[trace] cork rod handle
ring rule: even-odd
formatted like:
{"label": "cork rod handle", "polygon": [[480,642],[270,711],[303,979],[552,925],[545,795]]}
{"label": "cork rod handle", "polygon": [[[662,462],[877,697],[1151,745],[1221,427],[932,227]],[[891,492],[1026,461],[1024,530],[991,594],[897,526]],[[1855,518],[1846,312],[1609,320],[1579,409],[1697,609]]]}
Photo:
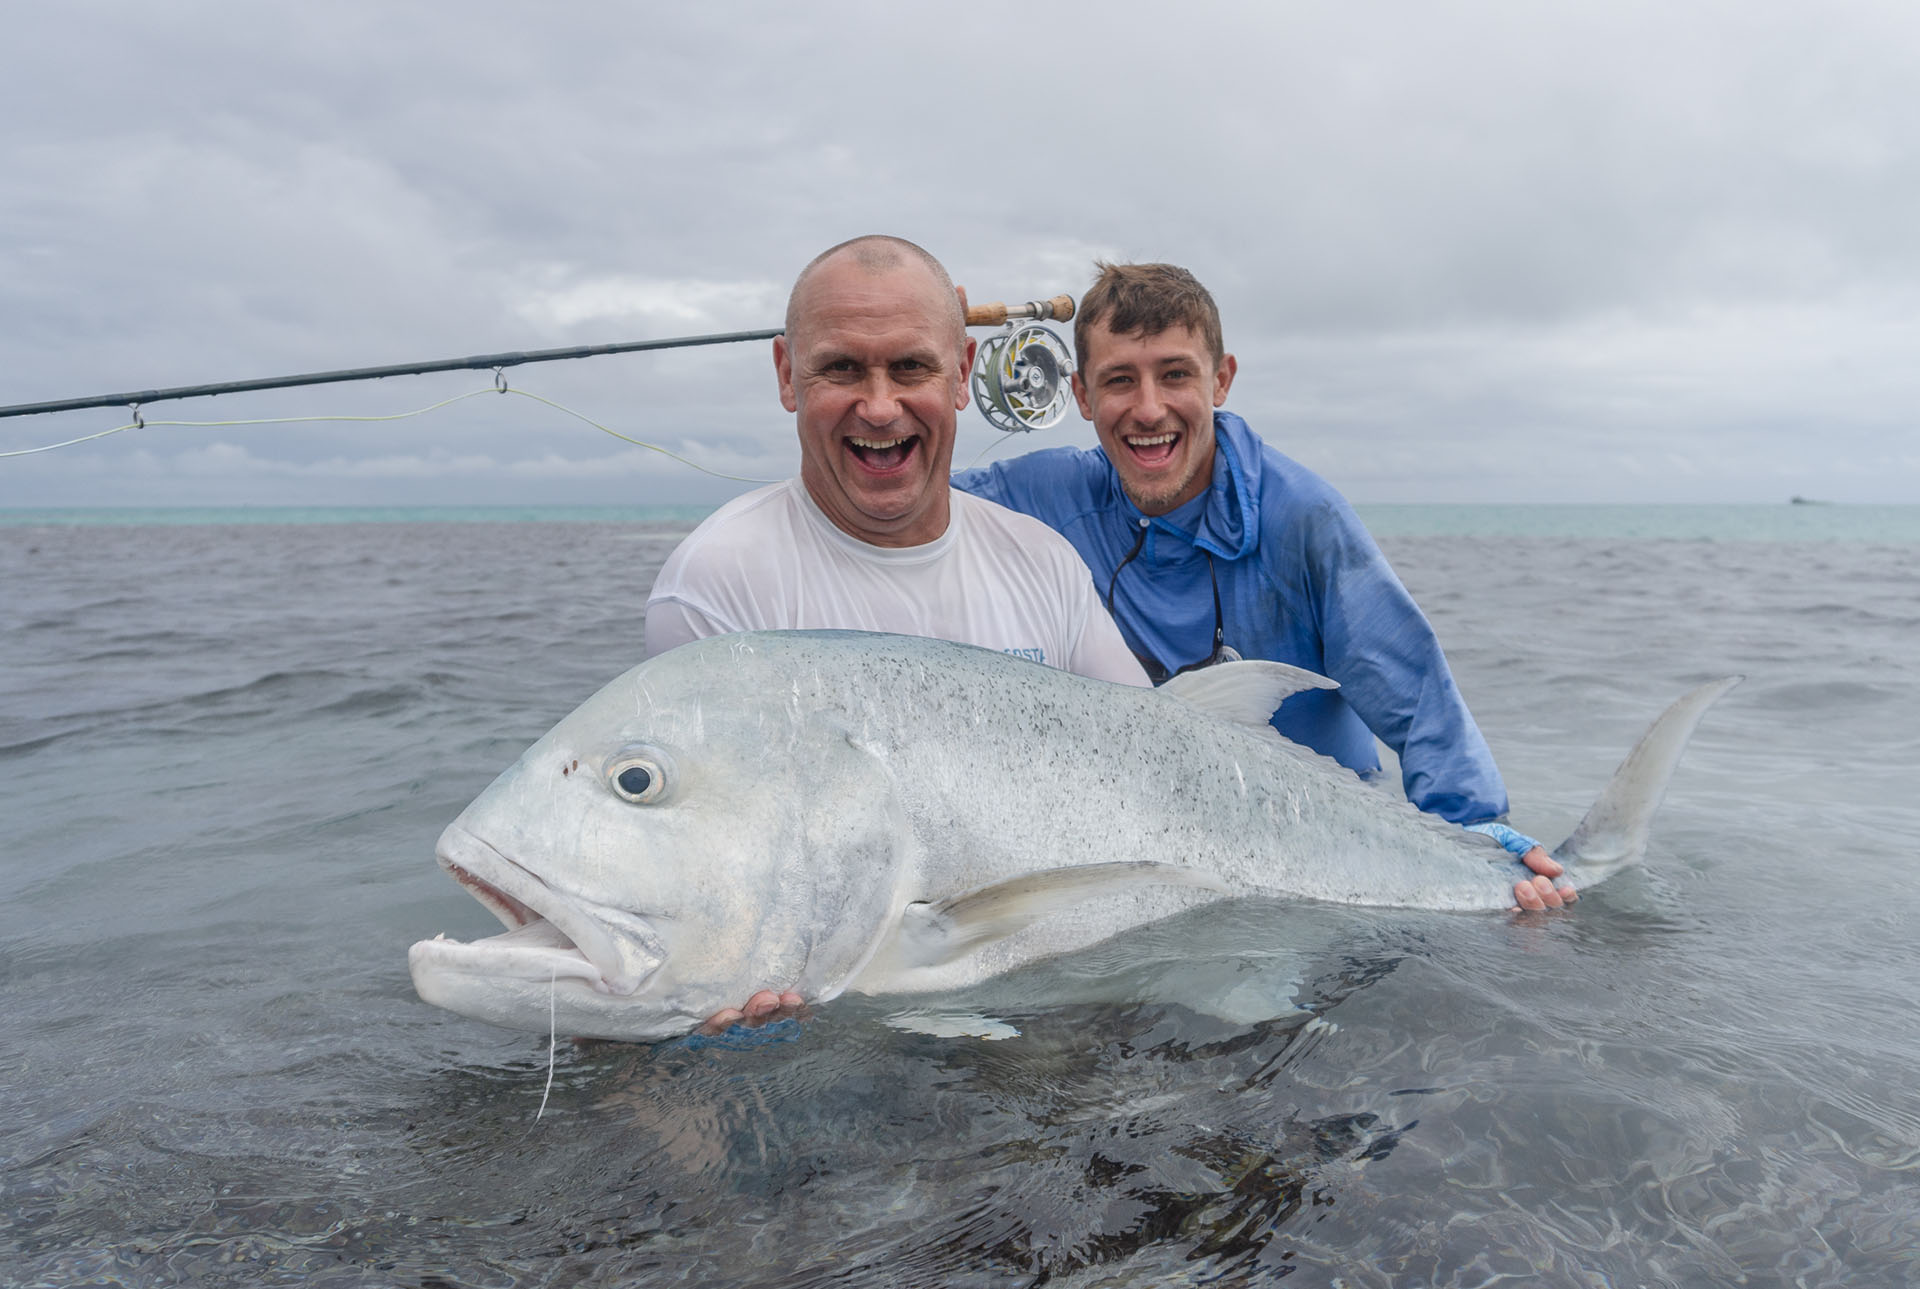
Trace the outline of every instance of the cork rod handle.
{"label": "cork rod handle", "polygon": [[970,306],[966,312],[966,325],[971,326],[1000,326],[1012,319],[1065,322],[1073,317],[1075,304],[1072,296],[1063,294],[1047,300],[1011,306],[1003,302],[991,302]]}

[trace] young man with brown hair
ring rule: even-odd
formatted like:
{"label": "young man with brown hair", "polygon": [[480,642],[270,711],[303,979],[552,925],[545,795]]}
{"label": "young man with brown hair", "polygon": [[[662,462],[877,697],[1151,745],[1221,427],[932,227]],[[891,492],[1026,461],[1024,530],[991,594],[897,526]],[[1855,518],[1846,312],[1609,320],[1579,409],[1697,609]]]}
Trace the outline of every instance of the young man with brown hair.
{"label": "young man with brown hair", "polygon": [[1552,886],[1561,869],[1537,844],[1499,823],[1509,803],[1492,755],[1457,689],[1433,631],[1348,503],[1325,480],[1260,440],[1239,416],[1222,410],[1238,368],[1224,348],[1218,310],[1210,294],[1187,270],[1166,264],[1102,265],[1074,320],[1079,366],[1071,381],[1082,416],[1094,422],[1100,448],[1043,450],[954,477],[954,486],[1042,519],[1077,548],[1128,645],[1156,681],[1190,667],[1232,657],[1278,660],[1330,676],[1341,688],[1303,692],[1288,699],[1272,719],[1279,732],[1366,775],[1380,771],[1375,735],[1399,755],[1405,794],[1418,808],[1491,833],[1539,875],[1515,886],[1522,908],[1560,907],[1575,897]]}

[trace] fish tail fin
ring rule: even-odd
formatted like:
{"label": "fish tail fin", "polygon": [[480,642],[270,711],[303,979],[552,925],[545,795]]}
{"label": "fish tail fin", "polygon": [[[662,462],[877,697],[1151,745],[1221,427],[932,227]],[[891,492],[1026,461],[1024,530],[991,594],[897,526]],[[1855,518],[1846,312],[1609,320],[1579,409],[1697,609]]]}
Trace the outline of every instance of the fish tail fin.
{"label": "fish tail fin", "polygon": [[1627,756],[1574,832],[1552,853],[1569,865],[1569,875],[1583,887],[1639,860],[1644,854],[1651,818],[1660,803],[1690,737],[1707,709],[1744,678],[1735,675],[1701,685],[1674,702],[1657,718]]}

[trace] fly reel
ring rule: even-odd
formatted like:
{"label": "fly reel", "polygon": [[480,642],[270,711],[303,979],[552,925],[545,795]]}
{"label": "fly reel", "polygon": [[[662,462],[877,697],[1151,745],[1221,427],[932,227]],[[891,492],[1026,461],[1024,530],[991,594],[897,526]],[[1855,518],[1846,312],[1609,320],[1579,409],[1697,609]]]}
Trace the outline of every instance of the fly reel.
{"label": "fly reel", "polygon": [[1015,325],[1020,319],[1068,320],[1074,311],[1071,297],[1063,296],[1012,308],[996,304],[968,309],[969,325],[1007,323],[1007,330],[981,343],[971,378],[971,390],[981,413],[992,426],[1004,432],[1047,429],[1063,420],[1070,398],[1070,377],[1074,368],[1070,350],[1055,332],[1037,322]]}

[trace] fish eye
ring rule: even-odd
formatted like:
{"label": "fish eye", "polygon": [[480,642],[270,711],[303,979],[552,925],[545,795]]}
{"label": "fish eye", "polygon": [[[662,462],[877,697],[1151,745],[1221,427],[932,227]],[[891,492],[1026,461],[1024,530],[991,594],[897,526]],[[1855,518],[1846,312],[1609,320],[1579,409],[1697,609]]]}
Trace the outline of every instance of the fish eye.
{"label": "fish eye", "polygon": [[614,792],[624,800],[637,804],[648,804],[659,800],[665,793],[668,781],[664,758],[650,750],[626,750],[612,758],[607,765],[607,778]]}

